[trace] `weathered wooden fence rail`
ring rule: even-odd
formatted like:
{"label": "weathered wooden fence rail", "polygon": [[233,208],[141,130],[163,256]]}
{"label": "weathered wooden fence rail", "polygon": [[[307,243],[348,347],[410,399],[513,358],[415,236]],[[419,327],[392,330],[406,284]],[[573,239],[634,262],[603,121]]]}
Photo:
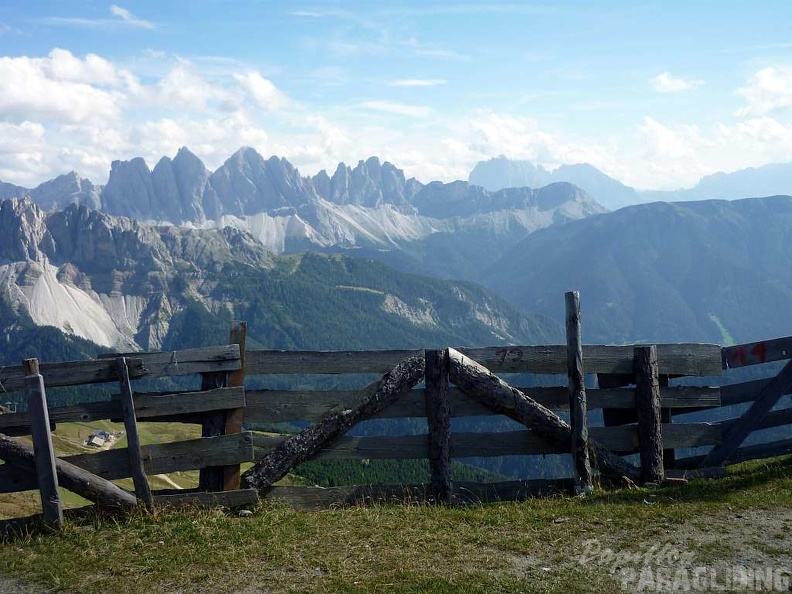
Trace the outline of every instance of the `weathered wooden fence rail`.
{"label": "weathered wooden fence rail", "polygon": [[[588,426],[587,415],[578,415],[568,443],[552,439],[532,426],[504,432],[448,432],[450,417],[494,416],[499,411],[444,379],[443,351],[430,351],[426,388],[400,390],[388,406],[373,406],[358,420],[430,417],[430,431],[425,435],[356,437],[342,434],[326,442],[319,438],[309,456],[318,459],[395,459],[430,458],[432,468],[431,485],[365,485],[331,489],[274,486],[263,495],[303,504],[343,503],[360,498],[388,498],[400,494],[439,500],[513,498],[543,492],[573,489],[586,467],[578,463],[576,476],[561,480],[511,481],[490,484],[450,483],[447,461],[459,458],[580,453],[584,443],[621,455],[640,453],[645,468],[651,459],[653,470],[641,478],[659,480],[676,469],[687,469],[792,452],[792,408],[772,410],[779,399],[792,391],[792,363],[776,377],[723,386],[668,386],[668,379],[682,376],[717,377],[726,369],[792,359],[792,337],[724,348],[703,344],[657,344],[650,349],[631,346],[583,345],[570,338],[567,345],[461,348],[454,352],[500,376],[516,378],[506,389],[529,395],[529,406],[566,413],[584,397],[584,411],[602,410],[607,426]],[[154,504],[192,501],[240,505],[257,498],[255,490],[239,490],[239,464],[263,462],[290,438],[286,436],[272,437],[242,429],[265,424],[319,422],[359,407],[377,387],[345,390],[244,389],[245,380],[253,376],[386,374],[410,358],[424,357],[424,351],[405,350],[364,352],[250,351],[244,349],[244,325],[237,325],[232,332],[230,345],[163,353],[134,353],[109,356],[89,361],[41,364],[39,368],[44,388],[113,382],[121,393],[106,401],[47,407],[49,425],[106,420],[125,422],[128,432],[139,422],[182,422],[202,425],[202,437],[178,442],[146,445],[62,457],[63,461],[106,481],[134,477],[137,498],[147,500],[145,476],[200,469],[200,490],[155,492],[149,501]],[[0,494],[40,488],[40,476],[7,460],[0,467]],[[137,380],[199,374],[200,389],[162,393],[133,391]],[[745,415],[717,422],[673,422],[673,415],[751,402]],[[0,415],[0,436],[31,435],[32,410]],[[22,366],[0,369],[0,384],[6,392],[25,390],[27,374]],[[751,432],[787,426],[785,436],[768,444],[742,445]],[[567,386],[533,387],[525,374],[564,376]],[[674,450],[711,446],[709,453],[676,459]],[[580,378],[597,374],[599,388],[585,388]],[[639,424],[638,405],[647,407]],[[580,353],[571,360],[566,356],[573,351]]]}

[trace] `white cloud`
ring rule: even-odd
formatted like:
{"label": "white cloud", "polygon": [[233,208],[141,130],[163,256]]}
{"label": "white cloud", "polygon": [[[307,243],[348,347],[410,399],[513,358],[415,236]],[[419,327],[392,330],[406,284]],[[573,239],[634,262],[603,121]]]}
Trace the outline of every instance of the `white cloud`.
{"label": "white cloud", "polygon": [[67,50],[56,48],[49,53],[49,60],[42,63],[42,70],[54,80],[91,84],[113,86],[119,86],[124,75],[109,61],[95,54],[87,54],[84,59],[80,59]]}
{"label": "white cloud", "polygon": [[119,6],[114,4],[110,8],[111,13],[119,18],[126,23],[132,26],[148,29],[153,29],[155,28],[154,24],[149,21],[143,20],[136,17],[128,10]]}
{"label": "white cloud", "polygon": [[0,87],[0,112],[6,120],[17,121],[48,119],[75,122],[117,117],[120,113],[121,94],[113,89],[106,89],[106,85],[116,86],[126,75],[98,56],[90,55],[81,61],[66,50],[54,49],[47,58],[11,57],[0,57],[0,79],[3,83]]}
{"label": "white cloud", "polygon": [[171,68],[166,75],[153,86],[142,90],[143,95],[155,106],[173,110],[196,109],[205,109],[212,102],[233,102],[233,93],[219,86],[210,84],[195,72],[188,62],[181,61]]}
{"label": "white cloud", "polygon": [[259,107],[269,111],[276,111],[288,105],[289,101],[288,97],[273,84],[269,79],[265,78],[258,72],[251,71],[243,75],[234,73],[233,77],[239,84],[249,95]]}
{"label": "white cloud", "polygon": [[398,87],[430,87],[447,84],[447,81],[443,79],[399,79],[389,83],[389,86]]}
{"label": "white cloud", "polygon": [[412,105],[387,101],[373,101],[364,101],[359,104],[360,107],[368,110],[377,111],[406,116],[423,118],[429,116],[432,110],[428,107],[424,106]]}
{"label": "white cloud", "polygon": [[737,94],[745,98],[748,103],[735,112],[739,116],[763,116],[784,110],[792,106],[792,67],[767,67],[754,74],[746,87],[738,89]]}
{"label": "white cloud", "polygon": [[156,28],[155,24],[149,21],[135,17],[130,11],[117,5],[111,5],[109,9],[112,15],[118,18],[60,17],[56,16],[44,18],[39,21],[48,25],[91,28],[112,28],[120,26],[128,26],[152,30]]}
{"label": "white cloud", "polygon": [[670,93],[690,90],[696,87],[704,84],[704,80],[686,79],[679,77],[673,77],[670,73],[666,71],[651,79],[650,82],[655,91],[663,93]]}

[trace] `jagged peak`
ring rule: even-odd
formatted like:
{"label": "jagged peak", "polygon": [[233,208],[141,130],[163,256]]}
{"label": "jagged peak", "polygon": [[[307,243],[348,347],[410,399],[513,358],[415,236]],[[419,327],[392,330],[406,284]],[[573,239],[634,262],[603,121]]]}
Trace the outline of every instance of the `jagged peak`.
{"label": "jagged peak", "polygon": [[150,171],[149,167],[144,158],[138,156],[128,160],[113,160],[111,164],[111,175],[116,172],[127,169]]}

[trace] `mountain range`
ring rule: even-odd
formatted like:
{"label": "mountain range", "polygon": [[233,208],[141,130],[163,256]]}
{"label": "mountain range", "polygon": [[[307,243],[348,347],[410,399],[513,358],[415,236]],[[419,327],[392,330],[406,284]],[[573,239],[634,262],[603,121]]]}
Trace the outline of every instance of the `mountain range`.
{"label": "mountain range", "polygon": [[30,190],[9,184],[0,185],[0,198],[28,196],[44,210],[59,210],[70,204],[83,205],[110,214],[145,221],[206,228],[231,227],[249,232],[266,247],[278,253],[298,253],[310,249],[329,252],[354,250],[356,254],[378,258],[403,270],[427,273],[445,278],[470,278],[477,270],[488,265],[532,231],[545,226],[602,212],[606,210],[573,184],[559,183],[538,189],[514,188],[493,192],[462,182],[424,184],[405,177],[403,171],[374,157],[360,162],[353,168],[340,163],[331,177],[324,170],[312,177],[304,177],[287,160],[275,157],[265,159],[252,148],[241,148],[213,173],[187,148],[180,149],[174,159],[163,157],[151,171],[142,158],[113,162],[107,185],[98,186],[72,172]]}
{"label": "mountain range", "polygon": [[46,212],[27,198],[0,201],[0,319],[0,344],[11,344],[10,333],[35,325],[56,327],[65,333],[114,349],[172,349],[187,345],[215,344],[225,336],[231,319],[247,319],[249,344],[275,348],[400,348],[448,344],[491,344],[545,340],[560,335],[558,324],[540,316],[526,316],[503,299],[471,283],[436,280],[395,271],[375,261],[312,253],[289,256],[276,256],[248,233],[234,229],[194,229],[172,226],[153,226],[72,204],[62,210]]}
{"label": "mountain range", "polygon": [[775,196],[731,201],[715,200],[639,205],[534,232],[481,275],[480,282],[527,309],[563,320],[563,300],[558,296],[573,287],[581,292],[584,334],[587,342],[619,342],[686,341],[730,344],[792,334],[792,268],[788,254],[788,237],[792,224],[792,196]]}
{"label": "mountain range", "polygon": [[[109,182],[102,187],[71,173],[30,189],[0,183],[0,196],[30,196],[0,201],[0,293],[5,301],[6,329],[18,315],[37,325],[50,325],[108,347],[153,349],[204,340],[232,316],[248,319],[261,332],[252,339],[276,348],[369,348],[413,344],[531,341],[559,333],[555,320],[563,319],[563,292],[581,290],[588,342],[681,341],[741,342],[792,332],[792,322],[785,306],[792,294],[792,281],[784,247],[792,216],[789,197],[640,204],[610,212],[573,183],[558,181],[537,189],[526,187],[492,191],[467,182],[423,184],[375,158],[305,178],[285,159],[262,157],[252,149],[241,149],[212,173],[185,147],[173,159],[162,158],[151,171],[143,159],[113,162]],[[694,188],[703,196],[731,180],[743,180],[736,191],[785,183],[786,165],[708,177]],[[587,165],[555,170],[614,195],[635,192]],[[534,182],[547,181],[548,170],[500,159],[478,168],[478,176],[507,167],[516,181],[521,170],[532,172]],[[475,281],[511,300],[519,310],[480,287],[460,280],[448,283],[404,273]],[[351,330],[358,327],[377,329],[364,337]],[[464,316],[472,320],[470,329],[460,330]]]}
{"label": "mountain range", "polygon": [[556,169],[549,170],[530,161],[509,159],[502,156],[477,163],[469,176],[469,183],[483,187],[490,191],[497,191],[505,188],[526,186],[539,187],[552,183],[564,182],[575,184],[609,210],[614,210],[631,205],[656,201],[674,202],[713,199],[731,200],[761,196],[792,195],[792,163],[771,164],[756,168],[748,168],[729,173],[720,172],[704,177],[693,187],[669,191],[653,190],[640,190],[627,186],[588,164],[563,165]]}

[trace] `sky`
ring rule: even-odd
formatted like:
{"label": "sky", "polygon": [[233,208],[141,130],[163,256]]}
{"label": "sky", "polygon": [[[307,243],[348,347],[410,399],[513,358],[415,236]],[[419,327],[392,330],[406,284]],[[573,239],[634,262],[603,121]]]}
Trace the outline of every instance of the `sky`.
{"label": "sky", "polygon": [[602,1],[528,2],[268,0],[135,1],[5,0],[0,3],[0,180],[30,187],[73,169],[96,183],[106,183],[112,160],[143,156],[149,165],[187,145],[212,171],[243,145],[290,160],[305,175],[377,155],[422,181],[465,179],[477,161],[503,155],[551,167],[585,161],[627,184],[642,189],[673,189],[693,186],[703,175],[792,160],[792,1]]}

